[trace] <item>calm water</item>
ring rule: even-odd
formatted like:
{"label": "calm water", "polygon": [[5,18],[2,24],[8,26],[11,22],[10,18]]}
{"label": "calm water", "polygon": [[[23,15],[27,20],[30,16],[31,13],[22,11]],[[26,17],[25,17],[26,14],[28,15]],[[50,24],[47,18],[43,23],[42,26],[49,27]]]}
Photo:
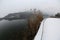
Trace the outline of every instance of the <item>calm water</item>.
{"label": "calm water", "polygon": [[[21,20],[11,20],[13,21],[5,20],[1,20],[0,23],[0,40],[7,40],[7,37],[9,40],[10,36],[12,37],[12,35],[15,35],[16,37],[16,33],[19,32],[20,32],[19,35],[21,36],[19,36],[21,40],[22,36],[21,33],[22,35],[21,31],[22,31],[26,32],[24,31],[28,28],[28,24],[27,20],[23,19]],[[14,33],[12,34],[10,35],[10,33]],[[15,40],[15,37],[14,38]]]}

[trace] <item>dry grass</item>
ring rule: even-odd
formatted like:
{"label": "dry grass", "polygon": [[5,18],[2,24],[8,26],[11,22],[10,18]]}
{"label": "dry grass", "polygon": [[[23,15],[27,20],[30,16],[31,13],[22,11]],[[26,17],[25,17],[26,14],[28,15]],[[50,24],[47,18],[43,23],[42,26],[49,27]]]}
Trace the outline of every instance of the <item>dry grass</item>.
{"label": "dry grass", "polygon": [[31,16],[28,21],[28,25],[29,27],[28,28],[30,36],[29,34],[29,36],[30,40],[32,40],[36,34],[39,28],[40,23],[43,19],[43,16],[39,14],[35,14]]}

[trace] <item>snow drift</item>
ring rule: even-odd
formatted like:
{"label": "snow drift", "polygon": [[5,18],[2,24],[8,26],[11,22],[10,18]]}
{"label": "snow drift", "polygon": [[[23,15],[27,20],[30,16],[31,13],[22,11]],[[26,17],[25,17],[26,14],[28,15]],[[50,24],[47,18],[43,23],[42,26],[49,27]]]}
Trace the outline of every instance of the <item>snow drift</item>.
{"label": "snow drift", "polygon": [[35,36],[34,40],[60,40],[60,18],[48,18],[43,20],[39,29],[36,36]]}

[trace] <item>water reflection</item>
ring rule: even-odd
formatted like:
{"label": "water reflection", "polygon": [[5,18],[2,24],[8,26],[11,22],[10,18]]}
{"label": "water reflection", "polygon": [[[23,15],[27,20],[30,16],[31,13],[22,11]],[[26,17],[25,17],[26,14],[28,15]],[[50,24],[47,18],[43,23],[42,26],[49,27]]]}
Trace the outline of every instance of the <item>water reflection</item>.
{"label": "water reflection", "polygon": [[[21,37],[22,32],[21,34],[21,32],[26,30],[28,27],[28,23],[26,19],[21,19],[17,20],[10,20],[12,21],[6,20],[1,20],[0,23],[0,39],[4,40],[5,39],[10,38],[10,34],[8,34],[13,32],[13,34],[16,35],[16,32],[20,32],[20,39]],[[14,33],[15,31],[15,34]],[[15,37],[14,36],[14,38],[15,38]]]}

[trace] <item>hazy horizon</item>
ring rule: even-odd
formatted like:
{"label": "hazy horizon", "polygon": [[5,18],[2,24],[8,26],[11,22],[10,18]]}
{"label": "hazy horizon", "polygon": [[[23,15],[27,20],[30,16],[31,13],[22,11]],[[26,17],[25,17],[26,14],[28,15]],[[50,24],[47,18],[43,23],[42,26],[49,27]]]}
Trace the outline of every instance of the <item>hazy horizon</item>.
{"label": "hazy horizon", "polygon": [[32,9],[36,8],[36,9],[40,10],[44,13],[51,14],[49,13],[53,14],[51,13],[56,14],[58,12],[60,12],[60,0],[0,0],[0,17],[2,17],[8,14],[8,13],[17,12],[25,11],[26,9],[26,11]]}

